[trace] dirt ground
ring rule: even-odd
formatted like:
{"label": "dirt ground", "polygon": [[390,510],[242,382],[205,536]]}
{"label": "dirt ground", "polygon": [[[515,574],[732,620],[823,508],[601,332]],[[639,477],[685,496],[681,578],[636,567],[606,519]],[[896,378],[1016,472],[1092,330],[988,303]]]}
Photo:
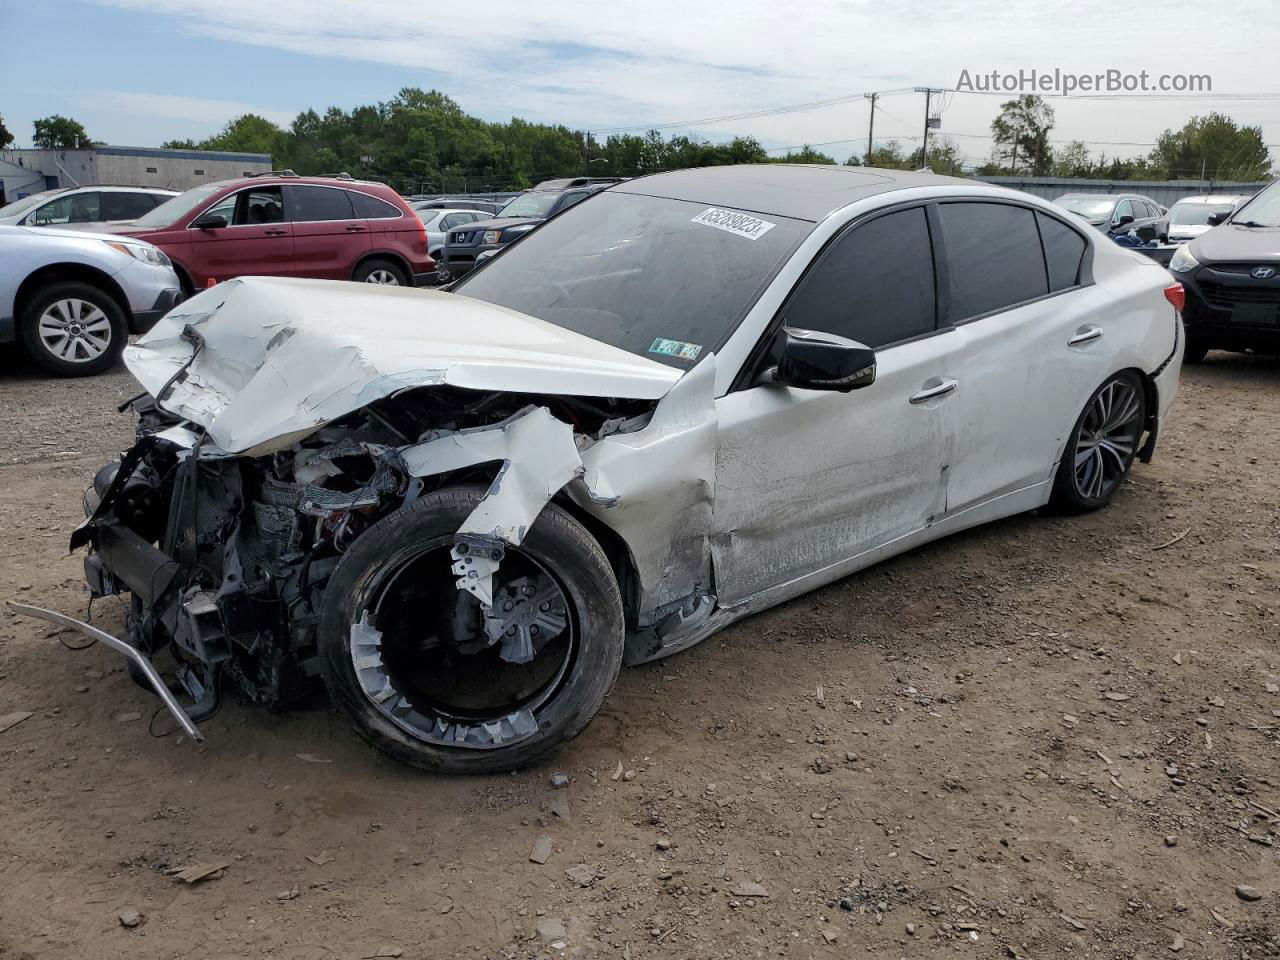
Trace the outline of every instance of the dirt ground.
{"label": "dirt ground", "polygon": [[[230,703],[206,725],[207,745],[147,732],[157,702],[128,680],[121,658],[100,646],[71,653],[47,625],[0,611],[0,714],[34,713],[0,734],[0,958],[254,958],[793,957],[1255,958],[1280,956],[1280,495],[1280,361],[1212,353],[1206,366],[1186,369],[1174,421],[1152,466],[1140,466],[1110,509],[1080,519],[1024,515],[914,552],[745,622],[666,662],[625,671],[601,715],[553,764],[508,776],[454,780],[414,773],[376,756],[324,707],[278,715]],[[82,615],[87,599],[66,541],[92,470],[128,444],[133,424],[113,406],[134,391],[124,371],[84,382],[49,381],[7,356],[0,364],[0,594]],[[222,873],[191,886],[168,874],[172,868],[225,863]],[[113,599],[95,604],[94,621],[118,630],[123,610]],[[543,865],[529,859],[541,837],[553,848]],[[571,785],[555,791],[548,778],[562,770]],[[1255,887],[1261,900],[1242,900],[1237,886]],[[142,917],[132,930],[119,917],[130,909]]]}

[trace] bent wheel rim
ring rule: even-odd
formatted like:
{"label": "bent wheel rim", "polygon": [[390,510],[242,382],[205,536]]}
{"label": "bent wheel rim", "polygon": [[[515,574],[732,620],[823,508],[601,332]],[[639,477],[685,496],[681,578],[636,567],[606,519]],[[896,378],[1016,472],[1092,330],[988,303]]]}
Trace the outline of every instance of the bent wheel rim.
{"label": "bent wheel rim", "polygon": [[[349,631],[349,651],[356,680],[368,702],[385,718],[414,739],[432,745],[478,750],[508,747],[535,735],[544,725],[541,714],[557,700],[577,658],[579,646],[578,617],[568,590],[550,568],[527,551],[509,547],[494,581],[493,639],[476,598],[457,589],[450,568],[450,540],[407,549],[383,564],[371,578],[353,610]],[[530,628],[538,646],[527,648],[534,658],[524,663],[511,663],[500,654],[518,650],[521,642],[530,638]],[[534,605],[519,623],[513,618],[518,611],[524,590]]]}
{"label": "bent wheel rim", "polygon": [[110,320],[102,309],[92,302],[77,298],[67,298],[55,301],[45,308],[37,322],[37,333],[42,346],[52,356],[67,363],[86,363],[97,359],[109,349],[114,333]]}
{"label": "bent wheel rim", "polygon": [[1116,379],[1104,385],[1090,402],[1076,436],[1074,467],[1075,490],[1083,499],[1093,500],[1110,495],[1124,478],[1133,460],[1142,428],[1142,399],[1136,387],[1126,379]]}
{"label": "bent wheel rim", "polygon": [[391,285],[399,285],[399,281],[395,274],[389,270],[380,268],[370,272],[365,281],[369,283]]}

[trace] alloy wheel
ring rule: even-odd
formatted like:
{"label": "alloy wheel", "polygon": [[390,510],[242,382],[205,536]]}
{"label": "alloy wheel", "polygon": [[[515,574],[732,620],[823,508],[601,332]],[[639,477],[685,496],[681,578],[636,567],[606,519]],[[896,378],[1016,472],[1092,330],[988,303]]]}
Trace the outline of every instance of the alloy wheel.
{"label": "alloy wheel", "polygon": [[43,347],[53,356],[68,363],[86,363],[100,357],[111,345],[113,332],[110,320],[98,306],[87,300],[68,298],[54,301],[41,314],[38,321],[38,335]]}
{"label": "alloy wheel", "polygon": [[394,285],[400,285],[397,277],[390,270],[384,269],[374,269],[366,278],[366,282],[375,284]]}
{"label": "alloy wheel", "polygon": [[1109,495],[1123,479],[1133,459],[1142,430],[1142,399],[1135,385],[1124,379],[1115,379],[1105,385],[1093,398],[1080,425],[1075,444],[1074,479],[1077,493],[1084,499],[1095,500]]}

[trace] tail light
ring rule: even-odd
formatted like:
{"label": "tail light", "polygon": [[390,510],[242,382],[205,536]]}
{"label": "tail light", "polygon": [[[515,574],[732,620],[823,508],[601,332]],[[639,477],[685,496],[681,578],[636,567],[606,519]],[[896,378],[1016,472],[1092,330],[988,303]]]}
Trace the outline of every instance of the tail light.
{"label": "tail light", "polygon": [[1186,295],[1184,286],[1180,283],[1173,283],[1164,289],[1165,298],[1170,302],[1180,314],[1184,311]]}

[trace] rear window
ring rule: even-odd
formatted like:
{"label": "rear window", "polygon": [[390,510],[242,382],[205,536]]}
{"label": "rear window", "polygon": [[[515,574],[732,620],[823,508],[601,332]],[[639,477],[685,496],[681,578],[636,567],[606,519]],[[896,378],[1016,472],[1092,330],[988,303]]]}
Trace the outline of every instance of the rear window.
{"label": "rear window", "polygon": [[1037,213],[1048,273],[1050,290],[1054,292],[1072,287],[1078,283],[1081,264],[1087,243],[1080,234],[1050,216]]}
{"label": "rear window", "polygon": [[352,203],[357,217],[369,219],[387,219],[398,218],[403,215],[400,209],[393,205],[370,195],[356,191],[348,191]]}
{"label": "rear window", "polygon": [[952,320],[958,322],[1000,310],[1048,294],[1045,264],[1034,212],[1014,205],[979,202],[954,202],[939,204],[939,213],[946,242],[952,297]]}
{"label": "rear window", "polygon": [[300,222],[344,220],[354,219],[353,208],[349,193],[342,189],[310,185],[298,185],[289,187],[291,202],[291,221]]}

